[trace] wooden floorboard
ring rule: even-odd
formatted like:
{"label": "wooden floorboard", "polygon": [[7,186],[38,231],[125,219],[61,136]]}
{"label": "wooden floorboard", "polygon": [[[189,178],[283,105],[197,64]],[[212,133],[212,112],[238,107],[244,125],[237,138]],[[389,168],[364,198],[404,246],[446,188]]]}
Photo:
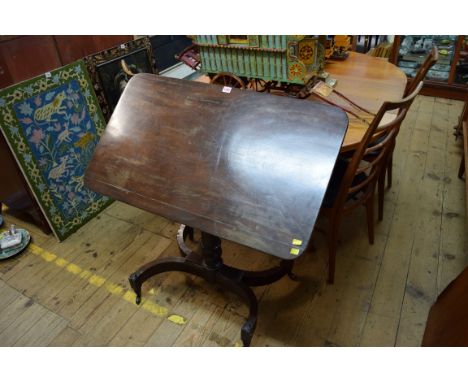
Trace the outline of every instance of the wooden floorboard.
{"label": "wooden floorboard", "polygon": [[[462,109],[462,102],[420,96],[415,101],[402,126],[394,155],[393,186],[385,192],[384,220],[375,224],[375,245],[368,244],[364,209],[358,209],[345,219],[340,230],[335,285],[326,284],[328,250],[324,233],[327,229],[327,220],[320,217],[308,250],[295,264],[296,281],[286,278],[269,286],[253,288],[259,300],[259,315],[252,346],[420,346],[429,308],[446,285],[462,271],[467,263],[467,235],[465,182],[457,177],[462,142],[454,140],[453,128]],[[240,299],[192,276],[176,273],[158,275],[143,285],[143,303],[137,306],[127,280],[130,273],[145,263],[158,257],[179,255],[175,239],[178,227],[176,223],[132,207],[116,202],[61,244],[29,222],[3,212],[6,222],[30,229],[34,245],[17,258],[0,262],[0,346],[240,346],[240,327],[247,316],[247,309]],[[231,265],[255,270],[272,266],[278,260],[233,243],[224,242],[225,261]]]}

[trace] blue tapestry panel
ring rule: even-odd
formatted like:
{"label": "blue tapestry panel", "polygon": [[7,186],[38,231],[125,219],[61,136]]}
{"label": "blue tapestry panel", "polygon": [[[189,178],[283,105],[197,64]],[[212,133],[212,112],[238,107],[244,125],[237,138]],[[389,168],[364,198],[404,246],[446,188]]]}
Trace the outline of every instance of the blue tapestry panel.
{"label": "blue tapestry panel", "polygon": [[84,172],[94,150],[98,137],[96,129],[88,111],[86,103],[77,80],[73,78],[70,82],[24,100],[13,105],[17,119],[20,123],[33,156],[37,160],[41,174],[55,202],[65,219],[73,219],[76,214],[96,199],[97,194],[83,186],[83,178]]}
{"label": "blue tapestry panel", "polygon": [[13,153],[52,229],[59,239],[63,239],[81,226],[110,203],[110,199],[94,192],[84,186],[84,173],[105,126],[105,122],[99,107],[90,81],[82,61],[79,61],[36,78],[0,91],[0,127]]}

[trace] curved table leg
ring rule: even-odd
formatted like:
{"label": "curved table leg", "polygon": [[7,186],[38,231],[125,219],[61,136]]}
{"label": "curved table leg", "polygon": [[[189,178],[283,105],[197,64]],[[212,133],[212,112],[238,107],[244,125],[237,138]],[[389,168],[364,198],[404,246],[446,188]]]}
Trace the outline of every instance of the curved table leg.
{"label": "curved table leg", "polygon": [[130,285],[136,294],[136,303],[140,305],[141,299],[141,287],[144,282],[151,277],[161,273],[172,271],[179,271],[188,273],[205,278],[208,276],[207,271],[204,267],[183,257],[171,257],[160,259],[147,263],[129,276],[129,281]]}
{"label": "curved table leg", "polygon": [[250,287],[270,284],[288,274],[293,280],[296,276],[292,273],[293,261],[284,260],[276,267],[262,271],[247,271],[224,265],[222,259],[221,241],[218,237],[202,232],[202,238],[201,242],[202,256],[194,252],[184,243],[187,236],[193,241],[193,228],[181,225],[177,235],[177,239],[182,257],[162,258],[146,264],[129,276],[130,287],[136,292],[136,304],[141,303],[141,288],[143,283],[151,277],[160,273],[172,271],[179,271],[201,277],[207,281],[217,284],[241,297],[249,307],[249,315],[241,330],[241,338],[244,346],[249,346],[256,326],[258,307],[257,299]]}
{"label": "curved table leg", "polygon": [[203,264],[195,262],[190,258],[165,258],[154,261],[147,264],[134,273],[130,275],[129,280],[131,286],[137,295],[135,303],[140,304],[141,300],[141,288],[143,283],[152,276],[162,273],[172,271],[178,271],[187,273],[204,278],[206,280],[218,284],[227,290],[236,294],[246,302],[249,308],[249,315],[241,330],[241,338],[244,346],[249,346],[256,326],[258,306],[256,297],[252,290],[243,282],[232,278],[220,269],[219,270],[209,269]]}
{"label": "curved table leg", "polygon": [[241,329],[241,339],[244,346],[249,346],[255,329],[257,321],[258,305],[257,299],[251,288],[245,283],[239,280],[231,278],[230,275],[226,275],[226,269],[224,266],[216,275],[216,283],[229,291],[233,292],[243,299],[249,308],[249,315]]}

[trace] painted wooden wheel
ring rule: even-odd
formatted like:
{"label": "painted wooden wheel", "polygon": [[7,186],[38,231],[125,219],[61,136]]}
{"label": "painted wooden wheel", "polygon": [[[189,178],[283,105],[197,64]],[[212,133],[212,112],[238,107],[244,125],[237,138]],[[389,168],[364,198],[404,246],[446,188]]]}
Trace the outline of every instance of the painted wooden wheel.
{"label": "painted wooden wheel", "polygon": [[248,85],[248,89],[250,89],[259,92],[265,92],[267,89],[267,83],[265,80],[261,79],[253,79],[249,81]]}
{"label": "painted wooden wheel", "polygon": [[243,80],[235,75],[231,73],[223,72],[217,74],[211,79],[211,83],[229,87],[236,88],[245,89],[245,84]]}

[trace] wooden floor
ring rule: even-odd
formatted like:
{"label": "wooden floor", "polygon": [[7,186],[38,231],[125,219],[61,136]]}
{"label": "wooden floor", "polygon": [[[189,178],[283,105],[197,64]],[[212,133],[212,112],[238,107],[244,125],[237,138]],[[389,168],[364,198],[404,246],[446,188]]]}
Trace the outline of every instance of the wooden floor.
{"label": "wooden floor", "polygon": [[[467,245],[464,182],[457,178],[462,142],[455,142],[452,132],[462,108],[462,102],[418,96],[401,130],[394,159],[394,186],[386,193],[384,222],[377,223],[375,245],[369,246],[367,239],[364,209],[357,211],[346,219],[341,231],[335,285],[325,284],[327,246],[320,229],[314,232],[310,251],[298,259],[295,269],[299,282],[286,278],[270,286],[254,288],[260,304],[258,325],[252,342],[252,346],[420,346],[429,308],[443,288],[462,271],[467,262]],[[156,276],[145,285],[143,305],[136,306],[127,281],[128,275],[152,258],[178,254],[174,239],[177,224],[117,202],[61,244],[54,237],[44,235],[38,228],[4,212],[7,223],[13,222],[32,231],[33,243],[25,253],[14,259],[0,262],[0,346],[240,346],[240,331],[247,309],[237,297],[223,293],[201,280],[178,273]],[[258,270],[274,263],[275,259],[252,250],[227,242],[223,246],[226,263]]]}

